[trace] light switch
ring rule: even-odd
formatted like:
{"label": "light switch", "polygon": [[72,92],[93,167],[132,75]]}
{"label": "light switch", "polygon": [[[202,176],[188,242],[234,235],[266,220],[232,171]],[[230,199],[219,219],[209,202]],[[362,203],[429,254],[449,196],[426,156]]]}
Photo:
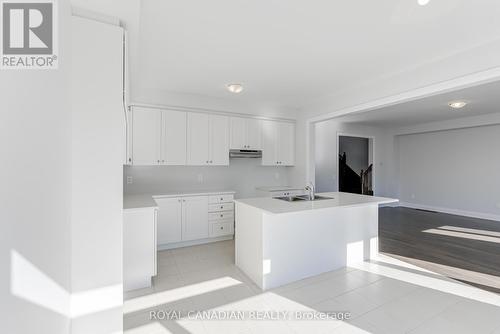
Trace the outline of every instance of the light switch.
{"label": "light switch", "polygon": [[198,174],[197,177],[197,181],[200,183],[204,182],[203,181],[203,174]]}
{"label": "light switch", "polygon": [[275,178],[277,181],[280,177],[280,174],[279,173],[275,173]]}

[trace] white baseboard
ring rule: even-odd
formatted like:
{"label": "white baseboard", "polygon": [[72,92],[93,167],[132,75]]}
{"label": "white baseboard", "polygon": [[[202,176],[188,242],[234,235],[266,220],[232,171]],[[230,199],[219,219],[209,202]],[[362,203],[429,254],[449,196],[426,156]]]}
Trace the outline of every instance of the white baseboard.
{"label": "white baseboard", "polygon": [[401,206],[399,202],[396,202],[392,203],[380,204],[379,207],[397,207]]}
{"label": "white baseboard", "polygon": [[232,234],[230,235],[213,238],[208,238],[204,239],[181,242],[180,242],[168,244],[158,245],[157,248],[158,251],[166,250],[184,247],[193,246],[203,244],[216,242],[221,241],[229,240],[233,239],[233,235]]}
{"label": "white baseboard", "polygon": [[500,215],[490,214],[477,212],[473,211],[469,211],[454,209],[439,207],[427,205],[411,203],[407,202],[399,202],[399,206],[402,207],[425,210],[433,211],[455,215],[463,216],[467,217],[483,219],[496,221],[500,221]]}

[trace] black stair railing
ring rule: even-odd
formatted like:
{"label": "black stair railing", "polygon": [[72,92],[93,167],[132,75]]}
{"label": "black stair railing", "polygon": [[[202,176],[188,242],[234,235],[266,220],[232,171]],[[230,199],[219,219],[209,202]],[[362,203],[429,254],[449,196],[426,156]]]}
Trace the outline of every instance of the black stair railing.
{"label": "black stair railing", "polygon": [[355,193],[360,194],[373,195],[372,184],[373,165],[370,165],[364,172],[362,169],[359,175],[347,164],[347,159],[345,151],[343,154],[339,155],[339,191],[344,192]]}

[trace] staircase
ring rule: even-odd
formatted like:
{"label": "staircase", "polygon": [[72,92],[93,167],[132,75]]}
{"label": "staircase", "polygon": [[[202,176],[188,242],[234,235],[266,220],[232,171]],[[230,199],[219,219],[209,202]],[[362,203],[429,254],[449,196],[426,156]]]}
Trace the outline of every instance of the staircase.
{"label": "staircase", "polygon": [[372,182],[373,165],[371,164],[365,171],[361,170],[359,174],[354,171],[347,163],[346,153],[345,152],[341,155],[339,155],[339,191],[353,193],[369,195],[373,195]]}

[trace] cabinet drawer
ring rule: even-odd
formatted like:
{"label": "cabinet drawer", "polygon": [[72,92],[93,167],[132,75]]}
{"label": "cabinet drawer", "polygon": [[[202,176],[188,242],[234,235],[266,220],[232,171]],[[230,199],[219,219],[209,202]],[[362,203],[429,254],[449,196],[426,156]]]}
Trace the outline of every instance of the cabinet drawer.
{"label": "cabinet drawer", "polygon": [[223,194],[219,195],[213,195],[209,196],[209,202],[210,204],[225,203],[232,202],[234,198],[233,199],[233,194]]}
{"label": "cabinet drawer", "polygon": [[209,212],[229,211],[231,211],[233,210],[233,203],[222,203],[218,204],[210,204],[209,207]]}
{"label": "cabinet drawer", "polygon": [[232,211],[226,211],[222,212],[217,212],[209,213],[209,219],[210,221],[221,220],[226,220],[230,219],[233,220],[234,218],[234,212]]}
{"label": "cabinet drawer", "polygon": [[210,237],[215,237],[234,234],[233,233],[233,226],[234,226],[232,221],[227,221],[223,222],[219,222],[210,224]]}

